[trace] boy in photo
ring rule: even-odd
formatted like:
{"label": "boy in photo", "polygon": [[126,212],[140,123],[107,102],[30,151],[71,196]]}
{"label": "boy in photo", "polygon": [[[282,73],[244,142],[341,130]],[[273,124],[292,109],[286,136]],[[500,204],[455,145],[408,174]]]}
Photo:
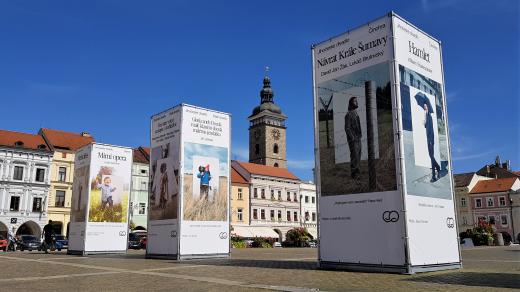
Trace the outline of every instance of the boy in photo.
{"label": "boy in photo", "polygon": [[103,184],[99,183],[99,178],[96,187],[101,190],[102,196],[101,209],[104,210],[106,205],[108,204],[109,208],[113,208],[113,203],[112,194],[116,189],[116,187],[112,187],[111,183],[111,178],[107,175],[103,180]]}
{"label": "boy in photo", "polygon": [[197,174],[197,178],[201,179],[200,180],[200,193],[201,197],[205,200],[208,200],[209,193],[210,187],[209,183],[211,179],[210,166],[206,164],[206,167],[202,166],[199,166],[198,171],[199,169],[199,174]]}

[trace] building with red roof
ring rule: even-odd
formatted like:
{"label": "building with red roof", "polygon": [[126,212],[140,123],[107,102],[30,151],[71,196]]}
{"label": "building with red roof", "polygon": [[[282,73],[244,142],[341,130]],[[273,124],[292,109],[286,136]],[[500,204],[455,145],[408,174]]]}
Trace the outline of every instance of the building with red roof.
{"label": "building with red roof", "polygon": [[8,231],[21,235],[32,235],[40,237],[43,227],[47,222],[47,208],[45,204],[48,199],[50,183],[51,167],[53,159],[53,154],[49,146],[41,136],[19,132],[0,130],[0,183],[2,187],[0,194],[0,235],[7,237]]}
{"label": "building with red roof", "polygon": [[149,187],[149,148],[141,146],[133,149],[132,179],[130,198],[130,223],[134,230],[146,230],[147,226],[148,193]]}

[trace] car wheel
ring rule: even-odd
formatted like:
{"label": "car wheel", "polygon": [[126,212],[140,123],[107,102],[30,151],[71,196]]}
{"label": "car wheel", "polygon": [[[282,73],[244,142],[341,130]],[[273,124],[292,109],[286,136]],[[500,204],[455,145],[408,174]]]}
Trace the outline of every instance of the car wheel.
{"label": "car wheel", "polygon": [[22,251],[23,253],[24,249],[23,246],[22,248],[21,246],[20,251]]}
{"label": "car wheel", "polygon": [[58,249],[58,251],[61,251],[61,249]]}

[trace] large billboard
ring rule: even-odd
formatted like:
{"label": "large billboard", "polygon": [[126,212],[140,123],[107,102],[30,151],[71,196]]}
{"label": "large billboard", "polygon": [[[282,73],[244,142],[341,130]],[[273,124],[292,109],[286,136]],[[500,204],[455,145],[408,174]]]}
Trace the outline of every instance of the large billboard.
{"label": "large billboard", "polygon": [[84,254],[94,253],[127,252],[128,215],[129,197],[131,178],[132,152],[130,148],[94,143],[81,148],[76,154],[71,212],[71,245],[69,249],[73,252],[80,252]]}
{"label": "large billboard", "polygon": [[[150,198],[148,256],[166,256],[176,258],[219,256],[227,256],[229,252],[229,234],[230,150],[230,116],[227,114],[183,104],[152,117],[151,189]],[[164,149],[168,149],[166,155]],[[169,177],[173,178],[173,183]],[[165,196],[163,200],[161,194]]]}
{"label": "large billboard", "polygon": [[[401,136],[399,128],[404,125],[406,104],[403,102],[403,124],[399,120],[400,112],[397,105],[404,90],[396,87],[397,74],[408,74],[399,71],[395,56],[401,56],[403,48],[396,44],[395,21],[399,19],[393,13],[312,47],[315,115],[316,174],[319,197],[319,259],[322,266],[340,266],[356,269],[380,270],[410,272],[414,262],[409,259],[410,255],[407,242],[409,201],[406,191],[410,188],[422,188],[415,181],[404,187],[410,177],[421,173],[408,167],[408,155],[401,145],[404,139],[404,149],[408,149],[406,133]],[[442,175],[447,178],[439,178],[438,186],[446,182],[449,189],[446,123],[443,102],[436,99],[434,91],[425,91],[411,86],[407,92],[417,97],[415,103],[428,101],[442,108],[429,116],[440,123],[430,123],[431,127],[423,127],[415,134],[417,142],[410,144],[412,150],[417,149],[413,164],[426,169],[432,161],[431,157],[438,159]],[[419,107],[412,107],[407,116],[407,120],[424,123],[426,117]],[[431,195],[437,191],[440,196],[451,196],[451,191],[437,190],[423,193]],[[436,142],[432,147],[429,138],[434,131],[444,134],[433,137]],[[442,91],[442,87],[429,82],[430,86]],[[440,66],[440,57],[432,59]],[[401,169],[407,169],[403,175]]]}

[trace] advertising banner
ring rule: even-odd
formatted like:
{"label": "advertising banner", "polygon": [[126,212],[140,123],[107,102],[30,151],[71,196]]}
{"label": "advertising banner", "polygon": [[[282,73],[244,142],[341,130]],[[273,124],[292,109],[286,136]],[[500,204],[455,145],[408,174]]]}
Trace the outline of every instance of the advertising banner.
{"label": "advertising banner", "polygon": [[[409,255],[411,267],[418,266],[453,264],[458,265],[460,261],[458,246],[458,237],[455,221],[455,208],[453,198],[452,174],[450,159],[448,130],[445,101],[440,43],[400,18],[394,16],[393,27],[395,38],[396,64],[398,70],[400,102],[402,106],[402,139],[404,162],[405,190],[405,199],[407,214]],[[435,234],[436,240],[431,240],[431,234]]]}
{"label": "advertising banner", "polygon": [[149,213],[147,257],[189,258],[194,257],[225,256],[229,255],[229,221],[230,163],[230,115],[183,104],[152,117],[151,136],[150,181],[151,181],[149,201],[150,208]]}
{"label": "advertising banner", "polygon": [[391,88],[391,59],[393,55],[391,35],[391,17],[384,17],[313,47],[316,138],[319,199],[320,233],[319,257],[321,266],[334,266],[339,263],[353,268],[365,265],[383,265],[391,268],[405,265],[404,228],[402,199],[397,187],[393,115],[392,110],[393,98]]}
{"label": "advertising banner", "polygon": [[182,150],[183,165],[182,176],[182,198],[180,240],[180,257],[187,257],[229,255],[229,207],[230,185],[230,115],[187,105],[183,105],[182,141],[183,145]]}
{"label": "advertising banner", "polygon": [[[73,237],[82,239],[80,251],[84,254],[95,253],[112,253],[127,252],[128,215],[129,197],[131,178],[132,152],[130,148],[94,143],[84,147],[77,152],[75,169],[74,186],[71,215],[71,234],[74,233]],[[76,250],[76,239],[70,249]]]}
{"label": "advertising banner", "polygon": [[[319,266],[409,273],[437,269],[458,267],[459,258],[452,189],[449,149],[440,44],[391,12],[386,16],[312,47],[315,119],[316,177],[319,195]],[[432,241],[432,232],[436,239]]]}
{"label": "advertising banner", "polygon": [[176,258],[178,254],[178,228],[179,199],[181,190],[180,185],[180,166],[181,124],[182,108],[179,106],[153,116],[151,120],[151,142],[150,165],[150,188],[149,195],[148,228],[147,256],[151,257],[156,256],[164,256]]}

